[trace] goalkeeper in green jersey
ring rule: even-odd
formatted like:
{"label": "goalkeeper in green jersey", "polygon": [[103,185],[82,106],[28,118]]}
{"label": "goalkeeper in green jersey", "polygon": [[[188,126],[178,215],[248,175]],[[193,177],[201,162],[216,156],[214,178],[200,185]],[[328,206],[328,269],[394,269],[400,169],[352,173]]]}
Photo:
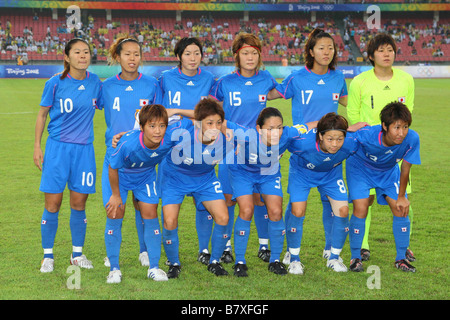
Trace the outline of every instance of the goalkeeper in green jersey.
{"label": "goalkeeper in green jersey", "polygon": [[[412,113],[414,102],[414,81],[411,75],[401,70],[392,67],[396,57],[397,47],[394,39],[388,33],[380,33],[373,37],[369,42],[367,48],[367,54],[370,62],[374,68],[364,72],[355,77],[351,82],[349,88],[347,111],[348,118],[351,124],[359,122],[366,122],[372,125],[380,124],[380,111],[388,104],[392,102],[400,102],[406,105]],[[366,226],[364,238],[361,249],[361,256],[363,261],[369,259],[370,255],[368,239],[371,217],[371,210],[374,198],[375,190],[373,189],[370,194],[370,203],[366,220]],[[408,248],[406,254],[406,258],[410,261],[415,261],[412,251]],[[411,194],[411,176],[407,188],[407,194]],[[412,229],[412,222],[413,214],[412,209],[410,206],[409,215]]]}

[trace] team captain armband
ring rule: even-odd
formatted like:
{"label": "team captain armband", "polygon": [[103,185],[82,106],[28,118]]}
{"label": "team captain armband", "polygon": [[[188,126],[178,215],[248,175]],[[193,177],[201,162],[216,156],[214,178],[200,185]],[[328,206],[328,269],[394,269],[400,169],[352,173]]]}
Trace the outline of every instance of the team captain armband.
{"label": "team captain armband", "polygon": [[308,127],[306,125],[302,124],[298,124],[293,126],[300,134],[303,134],[307,132],[308,131]]}

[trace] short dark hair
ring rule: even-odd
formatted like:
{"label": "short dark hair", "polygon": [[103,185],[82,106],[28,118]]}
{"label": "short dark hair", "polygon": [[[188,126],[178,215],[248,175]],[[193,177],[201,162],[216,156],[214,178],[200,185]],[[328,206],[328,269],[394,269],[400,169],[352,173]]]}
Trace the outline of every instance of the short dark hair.
{"label": "short dark hair", "polygon": [[267,107],[262,110],[258,116],[256,124],[260,126],[261,127],[265,124],[266,120],[271,117],[279,117],[283,122],[283,118],[281,113],[278,109],[271,107]]}
{"label": "short dark hair", "polygon": [[[411,113],[406,105],[400,102],[391,102],[384,107],[380,113],[380,119],[382,124],[384,123],[387,129],[393,123],[399,120],[401,120],[408,123],[408,127],[411,126],[412,121],[412,117]],[[382,131],[385,132],[385,131],[382,125]]]}
{"label": "short dark hair", "polygon": [[330,112],[323,116],[319,121],[317,125],[316,140],[316,141],[320,141],[319,134],[323,135],[324,133],[328,131],[335,130],[341,131],[344,133],[344,137],[345,137],[347,132],[348,126],[348,122],[344,117],[333,112]]}
{"label": "short dark hair", "polygon": [[211,98],[206,98],[200,100],[195,107],[194,112],[194,119],[198,121],[202,121],[204,119],[209,116],[218,114],[221,118],[222,122],[224,120],[225,116],[225,114],[223,108],[215,99]]}
{"label": "short dark hair", "polygon": [[367,52],[367,56],[373,67],[374,65],[374,61],[372,60],[374,56],[375,51],[379,49],[381,45],[391,45],[394,51],[396,58],[397,50],[397,46],[395,42],[395,41],[390,34],[386,33],[379,33],[373,37],[368,43],[366,51]]}
{"label": "short dark hair", "polygon": [[144,127],[147,123],[147,122],[152,120],[155,119],[162,119],[166,126],[168,125],[168,115],[166,110],[165,107],[159,104],[150,104],[141,108],[139,112],[139,123],[141,127]]}
{"label": "short dark hair", "polygon": [[198,46],[202,57],[203,57],[203,47],[199,39],[194,37],[188,38],[189,37],[184,37],[177,42],[175,46],[174,51],[175,56],[179,58],[180,59],[179,64],[180,69],[181,67],[181,57],[187,46],[194,44]]}
{"label": "short dark hair", "polygon": [[311,55],[310,50],[313,50],[318,40],[322,38],[329,38],[332,40],[334,49],[334,54],[332,59],[328,66],[329,69],[333,70],[336,68],[338,60],[337,53],[338,49],[334,40],[332,36],[328,33],[323,31],[322,29],[316,28],[309,35],[305,45],[304,52],[304,57],[307,69],[312,69],[314,65],[314,57]]}

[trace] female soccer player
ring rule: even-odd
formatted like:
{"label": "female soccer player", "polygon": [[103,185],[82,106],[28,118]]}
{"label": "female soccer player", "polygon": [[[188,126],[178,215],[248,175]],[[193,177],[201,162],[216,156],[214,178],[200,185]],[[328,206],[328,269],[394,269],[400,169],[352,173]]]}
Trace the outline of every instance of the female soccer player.
{"label": "female soccer player", "polygon": [[[395,60],[397,49],[395,40],[388,34],[384,33],[379,33],[368,42],[367,50],[369,61],[373,65],[373,69],[364,72],[354,78],[350,84],[349,88],[348,111],[347,113],[350,123],[355,123],[359,121],[364,121],[372,125],[380,124],[380,111],[390,102],[397,101],[405,104],[412,113],[414,105],[414,81],[411,75],[401,70],[392,67]],[[374,200],[375,190],[371,190],[370,201],[366,223],[364,238],[362,246],[362,260],[365,261],[369,259],[370,255],[370,249],[368,241],[371,217],[372,207]],[[411,249],[407,249],[406,254],[408,260],[412,261],[416,260]],[[410,207],[409,215],[412,225],[413,213],[412,208]],[[407,187],[408,194],[411,193],[411,178]]]}
{"label": "female soccer player", "polygon": [[[93,119],[101,85],[98,76],[87,71],[91,60],[91,51],[88,43],[81,39],[72,39],[67,44],[64,51],[64,71],[60,74],[54,76],[46,82],[41,101],[35,129],[34,163],[42,172],[40,191],[45,192],[45,206],[41,223],[42,246],[44,251],[44,258],[40,267],[40,272],[52,272],[54,268],[53,246],[58,225],[58,214],[61,206],[64,189],[67,183],[70,191],[70,200],[71,212],[70,225],[73,248],[69,263],[85,268],[93,268],[92,263],[82,253],[86,231],[86,219],[85,206],[89,194],[95,193],[95,186],[96,168],[93,144],[94,135],[93,130]],[[48,126],[49,136],[47,140],[44,157],[41,147],[42,136],[48,114],[50,119]]]}
{"label": "female soccer player", "polygon": [[[370,189],[375,188],[379,205],[389,205],[393,215],[393,223],[392,228],[396,246],[397,255],[395,261],[395,266],[402,271],[415,272],[415,268],[410,264],[406,257],[406,251],[409,245],[410,235],[409,204],[406,193],[406,189],[412,164],[420,164],[420,143],[418,134],[409,128],[412,121],[411,114],[406,105],[400,102],[392,102],[385,106],[380,113],[381,124],[359,130],[355,135],[360,145],[355,155],[349,158],[346,163],[346,170],[349,193],[349,200],[353,202],[353,214],[350,220],[349,235],[351,254],[350,270],[356,272],[363,271],[363,266],[361,260],[361,246],[365,231],[365,220],[368,212]],[[397,163],[403,160],[400,169]]]}
{"label": "female soccer player", "polygon": [[[113,136],[121,132],[125,132],[134,128],[136,120],[136,115],[139,109],[150,104],[161,103],[161,91],[155,78],[144,75],[137,70],[142,64],[142,49],[138,41],[127,36],[117,38],[109,49],[108,61],[110,65],[120,64],[121,69],[120,73],[104,81],[101,92],[101,97],[98,104],[100,109],[104,109],[106,125],[105,142],[107,148],[103,164],[102,179],[103,206],[108,202],[111,191],[108,173],[109,161],[110,157],[114,150],[111,144]],[[143,235],[143,230],[144,226],[137,203],[133,200],[135,211],[135,220],[140,249],[139,254],[139,261],[144,266],[149,266],[149,261],[148,254]],[[105,265],[110,267],[110,262],[105,257]],[[106,229],[109,229],[108,220],[107,221]]]}
{"label": "female soccer player", "polygon": [[154,104],[144,106],[139,113],[139,120],[140,130],[131,130],[121,138],[118,145],[110,155],[108,173],[110,184],[104,195],[108,200],[105,206],[107,214],[107,222],[105,230],[105,243],[111,269],[107,279],[107,283],[116,283],[121,282],[122,275],[119,265],[119,256],[122,236],[121,229],[128,191],[132,190],[144,224],[143,236],[146,248],[148,249],[149,261],[148,277],[156,281],[163,281],[168,280],[166,273],[159,268],[159,263],[161,251],[161,238],[160,227],[157,215],[157,208],[160,197],[159,187],[156,183],[156,165],[161,162],[175,144],[171,137],[174,131],[181,128],[181,122],[177,122],[168,127],[168,114],[162,105]]}
{"label": "female soccer player", "polygon": [[[179,62],[178,67],[163,72],[158,81],[163,94],[162,103],[167,109],[174,108],[193,110],[198,102],[203,98],[207,98],[210,90],[214,82],[214,77],[211,73],[200,68],[203,55],[202,46],[201,42],[196,38],[188,38],[186,37],[179,40],[174,48],[174,52]],[[209,243],[212,231],[213,219],[202,206],[196,206],[196,223],[199,245],[198,261],[208,265],[210,258],[209,249]],[[173,120],[179,120],[179,116],[175,116]],[[172,118],[168,120],[171,124]]]}
{"label": "female soccer player", "polygon": [[[347,88],[345,79],[342,73],[336,70],[337,62],[337,47],[334,40],[331,35],[320,29],[314,29],[309,35],[306,43],[304,52],[306,64],[304,68],[293,72],[283,80],[283,82],[277,86],[276,90],[271,91],[268,97],[269,100],[276,98],[282,97],[286,99],[292,98],[292,118],[294,124],[321,120],[322,116],[330,112],[338,113],[338,104],[345,106],[347,105]],[[323,220],[325,235],[325,247],[323,253],[323,258],[328,258],[331,244],[330,236],[333,216],[331,206],[326,196],[321,195],[323,210]],[[297,159],[295,155],[290,157],[290,165],[295,167]],[[290,217],[290,204],[286,209],[285,215]],[[285,263],[289,262],[289,255],[287,252]]]}
{"label": "female soccer player", "polygon": [[185,195],[192,195],[197,205],[202,204],[214,219],[215,223],[211,241],[211,253],[208,270],[217,276],[228,275],[227,271],[222,267],[219,261],[229,236],[227,232],[228,213],[220,183],[216,177],[215,166],[218,162],[222,161],[226,154],[233,154],[233,146],[227,147],[225,136],[221,133],[224,116],[223,108],[213,99],[203,99],[196,105],[194,113],[195,124],[186,119],[188,124],[184,133],[179,136],[182,140],[166,158],[161,164],[163,175],[160,174],[163,212],[163,243],[170,266],[167,274],[169,278],[177,278],[182,270],[179,255],[178,224],[178,217],[181,205]]}
{"label": "female soccer player", "polygon": [[[291,142],[307,130],[306,125],[299,125],[295,127],[283,127],[283,119],[280,111],[271,107],[262,110],[257,120],[256,128],[246,128],[227,121],[227,127],[234,130],[234,136],[238,146],[237,164],[229,167],[229,171],[232,193],[236,199],[239,206],[239,215],[234,226],[234,241],[236,260],[234,268],[234,275],[240,277],[248,277],[245,256],[249,237],[251,220],[254,213],[253,191],[257,190],[261,195],[268,210],[268,236],[271,246],[271,251],[268,269],[276,274],[282,275],[287,273],[283,264],[279,261],[284,241],[285,227],[282,217],[282,202],[283,198],[279,160]],[[243,139],[238,132],[238,128],[244,131]]]}
{"label": "female soccer player", "polygon": [[299,256],[303,231],[303,223],[305,216],[308,196],[311,188],[317,187],[321,195],[326,196],[330,203],[335,216],[332,221],[330,236],[331,240],[330,255],[327,261],[327,266],[338,272],[346,272],[347,268],[339,257],[347,236],[348,226],[348,212],[347,191],[344,183],[341,163],[356,151],[358,145],[356,139],[351,135],[347,135],[347,130],[354,131],[367,124],[358,123],[349,128],[347,121],[344,117],[333,113],[328,113],[320,119],[316,129],[310,131],[291,144],[288,149],[297,159],[295,164],[291,162],[289,173],[288,192],[290,196],[291,212],[285,217],[286,223],[286,234],[287,244],[290,255],[289,274],[304,274],[304,268]]}
{"label": "female soccer player", "polygon": [[[261,53],[262,49],[262,45],[258,37],[252,34],[246,33],[240,33],[235,38],[232,45],[232,50],[234,57],[237,71],[219,78],[211,90],[210,95],[215,99],[222,103],[225,113],[225,118],[240,125],[247,127],[255,128],[257,119],[260,111],[266,107],[267,94],[270,90],[274,89],[277,83],[267,70],[261,70],[263,63]],[[268,262],[270,257],[270,252],[268,244],[268,223],[266,206],[261,202],[259,193],[254,193],[255,207],[255,222],[259,237],[260,246],[258,256],[262,259]],[[223,164],[219,166],[219,176],[227,203],[230,217],[229,231],[231,234],[234,221],[234,211],[236,202],[232,200],[232,191],[228,176],[227,168],[230,166]],[[227,248],[222,257],[223,262],[232,262],[233,258],[231,254],[231,240],[227,243]]]}

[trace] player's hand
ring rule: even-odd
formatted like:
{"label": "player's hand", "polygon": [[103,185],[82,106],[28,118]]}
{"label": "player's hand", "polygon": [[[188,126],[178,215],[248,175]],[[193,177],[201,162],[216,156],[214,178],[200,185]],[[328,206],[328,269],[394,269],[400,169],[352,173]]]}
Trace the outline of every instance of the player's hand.
{"label": "player's hand", "polygon": [[359,129],[364,127],[367,126],[371,126],[366,122],[360,122],[356,123],[348,127],[347,131],[351,132],[355,132],[359,130]]}
{"label": "player's hand", "polygon": [[118,209],[123,206],[122,200],[120,196],[116,196],[112,195],[111,196],[108,202],[105,207],[107,214],[108,217],[112,219],[113,219],[116,217]]}
{"label": "player's hand", "polygon": [[115,148],[116,148],[118,143],[120,139],[126,132],[123,132],[119,133],[113,136],[112,143],[112,147]]}
{"label": "player's hand", "polygon": [[36,147],[34,151],[34,155],[33,156],[34,162],[37,167],[40,171],[42,171],[43,155],[43,153],[40,147]]}
{"label": "player's hand", "polygon": [[410,204],[409,200],[405,197],[401,197],[399,196],[396,202],[396,205],[398,212],[399,210],[403,217],[407,217],[409,213],[409,208]]}

